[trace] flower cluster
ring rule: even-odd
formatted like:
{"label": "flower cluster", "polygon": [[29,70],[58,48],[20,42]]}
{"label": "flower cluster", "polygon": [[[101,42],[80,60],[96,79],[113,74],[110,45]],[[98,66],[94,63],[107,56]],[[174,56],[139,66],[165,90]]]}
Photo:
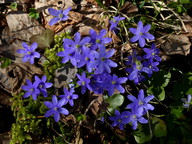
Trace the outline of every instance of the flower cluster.
{"label": "flower cluster", "polygon": [[33,84],[30,80],[27,79],[26,81],[27,85],[23,85],[22,88],[22,89],[26,91],[26,93],[22,96],[25,98],[26,98],[32,95],[32,97],[35,101],[37,100],[37,96],[41,93],[42,93],[44,97],[47,97],[48,93],[47,95],[47,91],[46,89],[51,87],[52,85],[52,83],[46,82],[46,76],[44,75],[41,79],[37,76],[35,76],[35,80]]}
{"label": "flower cluster", "polygon": [[135,96],[129,95],[128,94],[128,99],[132,101],[132,103],[128,104],[127,107],[129,109],[131,109],[131,111],[126,111],[122,112],[122,114],[117,110],[115,110],[115,116],[113,117],[109,117],[110,120],[113,121],[112,126],[117,126],[117,124],[122,131],[124,126],[124,125],[130,123],[131,123],[132,127],[134,130],[137,129],[138,123],[148,123],[148,120],[143,117],[148,111],[149,110],[154,110],[154,107],[150,104],[148,103],[155,97],[152,95],[145,97],[144,95],[144,91],[141,89],[139,92],[138,96],[138,100]]}
{"label": "flower cluster", "polygon": [[[158,66],[161,59],[159,56],[160,49],[159,51],[158,47],[157,49],[154,43],[151,46],[151,48],[143,48],[143,50],[145,53],[145,55],[143,57],[139,56],[137,56],[136,50],[134,50],[132,51],[132,55],[128,56],[128,62],[126,62],[126,65],[129,67],[125,70],[129,73],[128,78],[129,80],[133,80],[135,84],[137,84],[143,80],[145,79],[143,73],[146,73],[150,78],[154,71],[155,72],[159,71],[159,68],[156,66]],[[148,39],[154,39],[154,36],[148,33],[149,30],[151,26],[149,25],[147,25],[143,27],[143,24],[140,20],[138,23],[138,27],[137,29],[133,28],[130,28],[130,31],[136,35],[129,41],[134,42],[138,40],[141,47],[144,47],[145,45],[145,38]]]}

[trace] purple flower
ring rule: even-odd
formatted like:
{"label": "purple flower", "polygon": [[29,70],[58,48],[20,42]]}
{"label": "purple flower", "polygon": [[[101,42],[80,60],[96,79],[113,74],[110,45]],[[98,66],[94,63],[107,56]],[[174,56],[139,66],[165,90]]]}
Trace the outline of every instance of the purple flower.
{"label": "purple flower", "polygon": [[184,102],[183,105],[185,108],[189,108],[190,104],[191,104],[191,100],[192,98],[190,94],[188,96],[187,94],[187,99],[185,98],[180,99]]}
{"label": "purple flower", "polygon": [[74,101],[73,100],[78,98],[78,95],[76,94],[72,94],[75,92],[74,89],[75,88],[71,88],[69,92],[65,87],[63,90],[64,91],[64,95],[60,95],[60,98],[64,98],[66,101],[66,103],[70,102],[68,103],[72,106],[74,106]]}
{"label": "purple flower", "polygon": [[123,121],[124,115],[121,115],[119,111],[117,110],[115,110],[115,116],[113,117],[109,117],[110,120],[114,122],[110,125],[113,127],[117,126],[121,129],[119,130],[122,130],[124,129],[124,125]]}
{"label": "purple flower", "polygon": [[80,80],[76,83],[80,86],[82,86],[81,91],[82,95],[83,94],[86,92],[86,88],[89,88],[87,89],[92,90],[89,84],[90,82],[90,78],[86,78],[86,73],[84,72],[83,71],[82,75],[77,74],[77,76],[79,79]]}
{"label": "purple flower", "polygon": [[125,77],[118,78],[118,75],[117,77],[114,73],[112,77],[111,75],[108,79],[109,79],[109,81],[106,89],[108,90],[108,95],[111,96],[114,92],[116,88],[120,93],[124,93],[126,91],[124,89],[121,85],[121,84],[126,82],[127,80],[127,78]]}
{"label": "purple flower", "polygon": [[150,74],[151,71],[150,70],[148,67],[144,67],[142,63],[143,58],[141,56],[137,56],[136,53],[135,49],[134,51],[133,49],[132,55],[128,57],[129,61],[125,63],[128,65],[130,65],[130,67],[126,68],[126,70],[129,74],[128,78],[130,79],[128,80],[133,80],[136,85],[139,81],[140,82],[146,78],[141,74],[144,72],[148,74]]}
{"label": "purple flower", "polygon": [[34,84],[38,86],[37,87],[41,93],[42,93],[44,97],[47,97],[47,90],[46,89],[51,87],[53,84],[48,82],[46,82],[46,75],[44,75],[41,79],[37,76],[35,76],[35,80]]}
{"label": "purple flower", "polygon": [[104,72],[101,74],[94,74],[91,76],[91,80],[90,85],[92,89],[93,92],[97,94],[102,94],[106,88],[108,84],[109,79],[108,81],[108,79],[110,76],[108,73]]}
{"label": "purple flower", "polygon": [[112,39],[108,37],[102,38],[106,35],[107,31],[106,29],[102,29],[98,35],[93,29],[90,29],[90,33],[89,31],[91,38],[90,44],[91,43],[93,44],[89,47],[93,50],[96,50],[99,46],[100,45],[104,45],[111,42],[112,40]]}
{"label": "purple flower", "polygon": [[159,64],[159,62],[154,62],[150,60],[146,61],[144,61],[143,64],[144,67],[148,67],[148,73],[147,71],[148,77],[152,77],[150,76],[154,73],[152,72],[155,72],[159,71],[159,68],[157,67]]}
{"label": "purple flower", "polygon": [[133,130],[136,130],[138,125],[138,122],[143,123],[148,123],[148,120],[142,117],[143,115],[143,109],[141,107],[137,108],[135,108],[135,107],[131,109],[131,112],[127,111],[126,112],[125,114],[124,112],[124,118],[122,122],[122,123],[127,124],[127,123],[131,123],[132,125]]}
{"label": "purple flower", "polygon": [[56,10],[52,8],[49,8],[48,10],[51,15],[56,16],[49,21],[49,25],[51,26],[55,24],[60,21],[66,21],[68,18],[68,14],[71,9],[71,7],[68,8],[64,10]]}
{"label": "purple flower", "polygon": [[[79,59],[79,63],[78,61],[77,67],[79,68],[85,65],[86,65],[86,68],[89,73],[92,72],[91,64],[92,62],[95,58],[94,51],[86,47],[83,47],[82,50],[82,55],[78,55],[77,55],[77,59]],[[79,58],[78,57],[79,56]]]}
{"label": "purple flower", "polygon": [[118,17],[113,17],[113,20],[110,20],[110,24],[111,24],[109,29],[111,30],[109,31],[114,31],[116,34],[119,30],[119,28],[117,26],[120,20],[124,20],[126,18],[124,17],[116,16]]}
{"label": "purple flower", "polygon": [[37,48],[37,43],[35,42],[30,46],[29,46],[24,42],[22,42],[22,45],[24,49],[19,49],[18,48],[17,53],[21,54],[25,54],[24,55],[22,59],[23,62],[27,62],[25,61],[29,60],[31,64],[34,64],[34,58],[40,58],[40,54],[34,50]]}
{"label": "purple flower", "polygon": [[75,51],[75,49],[69,47],[67,44],[63,43],[63,46],[65,50],[57,53],[57,56],[63,57],[62,62],[62,63],[66,63],[70,60],[71,63],[75,66],[77,66],[77,61],[75,57],[74,58],[73,54]]}
{"label": "purple flower", "polygon": [[117,64],[111,60],[109,58],[116,52],[114,51],[116,50],[112,49],[108,51],[106,51],[106,49],[104,45],[100,45],[99,48],[99,52],[96,52],[95,50],[95,57],[96,59],[92,61],[91,68],[96,68],[95,74],[99,74],[104,73],[102,72],[106,70],[109,73],[111,73],[111,71],[110,67],[117,67]]}
{"label": "purple flower", "polygon": [[145,112],[144,113],[148,111],[149,110],[154,110],[154,108],[150,103],[149,105],[149,101],[150,101],[155,97],[152,95],[146,97],[144,96],[144,92],[142,88],[139,92],[138,96],[138,100],[135,96],[130,95],[126,96],[128,97],[128,99],[132,101],[132,103],[127,105],[127,108],[131,109],[136,108],[143,108],[141,109]]}
{"label": "purple flower", "polygon": [[22,89],[28,92],[24,92],[26,93],[22,96],[25,98],[30,97],[28,96],[32,95],[32,97],[36,102],[37,96],[38,94],[39,96],[40,92],[37,88],[38,85],[35,83],[31,84],[33,83],[31,81],[27,79],[26,81],[28,85],[24,85],[23,84]]}
{"label": "purple flower", "polygon": [[57,97],[54,95],[53,94],[52,101],[53,102],[46,101],[45,100],[44,105],[50,109],[50,110],[47,111],[44,116],[46,117],[50,117],[48,116],[54,115],[54,119],[57,123],[60,119],[60,113],[64,115],[68,115],[69,113],[69,112],[66,108],[62,108],[64,107],[62,106],[66,104],[66,99],[62,99],[58,101]]}
{"label": "purple flower", "polygon": [[153,40],[155,37],[151,34],[148,32],[150,30],[151,26],[150,24],[147,25],[143,27],[143,25],[142,21],[139,21],[138,24],[137,28],[131,28],[128,30],[136,36],[133,36],[130,40],[130,42],[134,42],[139,41],[139,43],[140,47],[144,47],[146,42],[145,43],[145,39]]}
{"label": "purple flower", "polygon": [[144,54],[144,58],[146,59],[150,59],[149,60],[153,61],[154,59],[160,62],[161,60],[161,59],[158,55],[160,51],[160,50],[156,48],[155,44],[154,43],[151,45],[151,49],[147,48],[145,48],[143,49],[146,54],[145,56]]}
{"label": "purple flower", "polygon": [[70,39],[65,38],[63,41],[63,42],[70,47],[67,48],[72,49],[73,49],[75,53],[74,55],[77,54],[81,53],[82,49],[82,47],[89,43],[89,41],[92,39],[90,37],[86,37],[81,40],[81,36],[79,32],[77,32],[74,36],[74,41]]}

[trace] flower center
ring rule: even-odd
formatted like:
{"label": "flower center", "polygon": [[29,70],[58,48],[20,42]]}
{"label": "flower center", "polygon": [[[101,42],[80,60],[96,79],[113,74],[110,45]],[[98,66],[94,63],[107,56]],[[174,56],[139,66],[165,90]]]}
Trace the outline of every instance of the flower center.
{"label": "flower center", "polygon": [[141,101],[139,101],[139,105],[143,105],[143,102]]}
{"label": "flower center", "polygon": [[115,84],[116,84],[116,81],[113,81],[110,83]]}
{"label": "flower center", "polygon": [[89,59],[89,57],[87,57],[86,56],[85,61],[88,61]]}
{"label": "flower center", "polygon": [[134,116],[133,114],[132,119],[136,119],[137,118],[135,114]]}
{"label": "flower center", "polygon": [[81,45],[76,45],[76,48],[79,48],[80,46]]}
{"label": "flower center", "polygon": [[144,33],[140,33],[141,37],[143,34]]}
{"label": "flower center", "polygon": [[58,109],[58,107],[54,107],[53,110],[57,111]]}
{"label": "flower center", "polygon": [[98,39],[97,38],[96,43],[100,43],[101,41],[102,40]]}
{"label": "flower center", "polygon": [[103,61],[105,61],[105,58],[103,57],[100,59]]}
{"label": "flower center", "polygon": [[71,98],[69,94],[67,97],[67,99],[70,99]]}
{"label": "flower center", "polygon": [[82,83],[83,86],[86,84],[84,80]]}
{"label": "flower center", "polygon": [[59,14],[59,18],[62,18],[63,16],[63,14]]}
{"label": "flower center", "polygon": [[32,92],[35,90],[32,88],[29,90]]}

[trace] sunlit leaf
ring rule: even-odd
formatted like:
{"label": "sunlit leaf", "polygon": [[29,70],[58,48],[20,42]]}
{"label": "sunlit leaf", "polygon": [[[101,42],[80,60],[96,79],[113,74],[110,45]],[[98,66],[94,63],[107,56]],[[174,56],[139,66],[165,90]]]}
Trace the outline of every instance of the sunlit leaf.
{"label": "sunlit leaf", "polygon": [[41,35],[36,35],[31,37],[30,39],[31,43],[36,42],[38,43],[38,47],[41,48],[51,47],[49,46],[53,43],[54,39],[54,32],[52,30],[48,29],[46,29],[46,31],[45,29]]}
{"label": "sunlit leaf", "polygon": [[108,109],[109,112],[111,113],[116,109],[123,104],[124,100],[124,96],[123,96],[119,94],[115,94],[115,95],[108,97],[109,96],[104,97],[105,102],[107,102],[109,104]]}

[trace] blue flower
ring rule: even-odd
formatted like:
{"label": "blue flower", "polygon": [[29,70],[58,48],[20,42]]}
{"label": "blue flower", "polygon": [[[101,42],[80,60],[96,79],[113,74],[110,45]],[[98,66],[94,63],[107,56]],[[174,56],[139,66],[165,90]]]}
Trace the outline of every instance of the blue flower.
{"label": "blue flower", "polygon": [[35,42],[30,46],[29,46],[24,42],[22,42],[22,45],[24,49],[19,49],[18,48],[17,53],[21,54],[25,54],[24,55],[22,59],[23,62],[27,62],[25,61],[29,60],[31,64],[34,64],[34,58],[40,58],[40,54],[34,50],[37,48],[37,43]]}
{"label": "blue flower", "polygon": [[127,123],[131,123],[132,125],[132,129],[135,130],[137,129],[138,123],[138,122],[143,123],[148,123],[148,120],[141,116],[143,116],[143,111],[142,107],[137,108],[135,107],[131,109],[131,113],[130,111],[126,111],[124,114],[124,119],[123,117],[122,123],[127,124]]}
{"label": "blue flower", "polygon": [[86,65],[86,68],[89,73],[92,72],[91,64],[92,62],[95,58],[94,51],[86,47],[83,47],[82,50],[82,54],[80,55],[76,55],[76,58],[80,60],[78,62],[77,65],[78,69],[79,68],[85,65]]}
{"label": "blue flower", "polygon": [[57,56],[63,57],[62,62],[62,63],[66,63],[70,60],[71,63],[75,66],[77,66],[77,61],[73,54],[74,54],[75,50],[75,49],[70,48],[67,44],[63,43],[63,46],[65,50],[57,53]]}
{"label": "blue flower", "polygon": [[122,77],[118,78],[118,75],[117,77],[114,73],[113,76],[108,77],[109,80],[106,88],[108,91],[108,95],[111,96],[114,92],[116,88],[120,93],[124,93],[125,91],[123,87],[122,88],[121,84],[126,82],[127,80],[127,78],[126,77]]}
{"label": "blue flower", "polygon": [[62,108],[64,107],[62,106],[66,104],[66,99],[62,99],[58,101],[57,97],[54,95],[52,97],[52,102],[46,101],[44,103],[45,106],[49,108],[49,109],[45,114],[45,115],[43,116],[48,117],[52,115],[54,115],[54,119],[57,123],[60,119],[60,113],[64,115],[68,115],[69,113],[69,112],[66,108]]}
{"label": "blue flower", "polygon": [[83,88],[81,88],[81,92],[83,95],[86,91],[86,88],[89,88],[87,89],[92,90],[89,84],[90,82],[90,78],[86,78],[86,73],[84,72],[83,71],[82,75],[77,74],[77,76],[79,79],[80,80],[76,83]]}
{"label": "blue flower", "polygon": [[125,17],[124,17],[116,16],[118,17],[113,17],[113,20],[110,20],[110,24],[111,24],[109,29],[111,30],[109,31],[114,31],[116,34],[118,32],[120,28],[117,27],[117,26],[119,22],[120,21],[125,19]]}
{"label": "blue flower", "polygon": [[108,80],[111,76],[106,72],[101,73],[103,74],[92,74],[91,77],[90,85],[92,89],[93,92],[97,94],[102,94],[108,85],[109,84],[108,81],[110,80]]}
{"label": "blue flower", "polygon": [[139,41],[139,43],[140,47],[144,47],[146,43],[145,40],[146,39],[153,40],[155,37],[151,34],[148,32],[150,30],[151,26],[150,24],[147,25],[143,27],[143,25],[142,21],[139,21],[138,24],[137,28],[131,28],[128,30],[136,36],[133,36],[130,40],[130,42],[134,42]]}
{"label": "blue flower", "polygon": [[109,73],[111,73],[111,71],[110,67],[117,67],[117,64],[111,60],[109,58],[116,52],[114,51],[116,50],[112,49],[108,51],[106,51],[106,49],[104,45],[100,45],[99,48],[99,52],[96,52],[95,50],[95,57],[96,59],[92,61],[91,68],[96,68],[95,74],[102,74],[105,70]]}
{"label": "blue flower", "polygon": [[66,100],[66,103],[70,102],[68,103],[72,106],[74,106],[74,101],[73,100],[78,98],[78,95],[76,94],[72,94],[75,92],[74,89],[75,88],[71,88],[68,92],[68,89],[64,88],[63,91],[64,91],[64,95],[61,95],[58,97],[63,98]]}
{"label": "blue flower", "polygon": [[89,47],[93,50],[96,50],[99,46],[100,45],[104,45],[111,42],[112,40],[112,39],[108,37],[102,38],[106,35],[107,31],[106,29],[102,29],[98,35],[92,28],[89,33],[90,33],[91,39],[90,43],[91,43],[93,44]]}
{"label": "blue flower", "polygon": [[64,10],[56,10],[52,8],[49,8],[48,10],[51,15],[56,16],[49,21],[49,25],[51,26],[55,24],[60,21],[66,21],[68,18],[68,14],[71,9],[71,7],[68,8]]}
{"label": "blue flower", "polygon": [[117,110],[115,110],[115,116],[113,117],[110,116],[109,119],[114,122],[110,125],[113,127],[117,126],[121,129],[119,130],[122,130],[124,129],[124,125],[123,121],[124,115],[120,114],[121,113]]}
{"label": "blue flower", "polygon": [[44,97],[47,97],[48,93],[47,95],[47,90],[46,89],[51,87],[53,84],[48,82],[46,82],[46,75],[44,75],[44,77],[43,75],[41,79],[37,76],[35,76],[35,80],[34,84],[38,86],[37,87],[41,93],[42,93]]}
{"label": "blue flower", "polygon": [[69,46],[69,49],[73,49],[75,53],[75,54],[73,55],[78,54],[82,52],[82,47],[83,47],[90,42],[91,38],[90,37],[86,37],[81,40],[81,36],[79,32],[77,32],[74,36],[74,41],[70,39],[65,38],[63,41],[65,44]]}
{"label": "blue flower", "polygon": [[150,101],[155,97],[152,95],[146,97],[144,96],[144,92],[142,88],[139,92],[138,96],[138,100],[135,96],[130,95],[126,96],[128,97],[128,99],[132,101],[132,103],[127,105],[127,108],[131,109],[136,108],[143,108],[141,109],[145,112],[144,113],[148,111],[149,110],[154,110],[154,108],[150,103],[149,105],[149,101]]}
{"label": "blue flower", "polygon": [[149,59],[148,61],[144,61],[143,64],[144,67],[148,67],[148,73],[147,71],[148,77],[152,77],[150,76],[154,73],[152,72],[156,72],[160,70],[159,69],[157,66],[159,65],[159,62],[155,62]]}
{"label": "blue flower", "polygon": [[22,89],[28,92],[24,92],[26,93],[22,96],[25,98],[30,97],[28,96],[32,95],[32,97],[36,102],[37,98],[37,95],[41,94],[40,93],[39,89],[37,88],[38,84],[34,83],[33,82],[33,85],[31,81],[27,79],[26,81],[28,85],[24,85],[23,84]]}
{"label": "blue flower", "polygon": [[154,43],[151,45],[151,49],[147,48],[145,48],[143,49],[146,54],[145,56],[144,54],[144,59],[148,59],[152,61],[155,59],[156,60],[160,62],[162,60],[159,56],[158,53],[159,55],[160,50],[157,48],[156,47]]}
{"label": "blue flower", "polygon": [[192,96],[190,95],[191,94],[187,95],[187,99],[185,98],[180,99],[184,102],[183,105],[185,108],[189,108],[191,103]]}

